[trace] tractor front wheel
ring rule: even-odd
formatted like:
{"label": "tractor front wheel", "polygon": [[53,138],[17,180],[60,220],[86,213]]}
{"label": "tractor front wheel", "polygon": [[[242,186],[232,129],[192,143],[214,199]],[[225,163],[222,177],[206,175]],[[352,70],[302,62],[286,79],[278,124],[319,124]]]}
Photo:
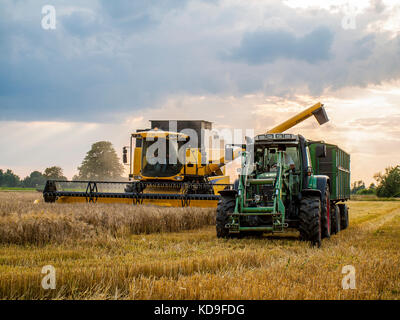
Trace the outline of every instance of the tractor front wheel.
{"label": "tractor front wheel", "polygon": [[319,196],[304,196],[301,201],[300,205],[299,220],[299,226],[300,236],[302,240],[309,241],[314,245],[320,247],[321,243],[322,234],[321,227],[321,202]]}
{"label": "tractor front wheel", "polygon": [[223,197],[218,203],[217,209],[216,222],[216,229],[217,237],[220,238],[227,238],[232,237],[229,232],[229,229],[225,227],[227,226],[226,225],[229,221],[229,214],[234,212],[234,209],[236,204],[236,200],[233,198],[225,198]]}

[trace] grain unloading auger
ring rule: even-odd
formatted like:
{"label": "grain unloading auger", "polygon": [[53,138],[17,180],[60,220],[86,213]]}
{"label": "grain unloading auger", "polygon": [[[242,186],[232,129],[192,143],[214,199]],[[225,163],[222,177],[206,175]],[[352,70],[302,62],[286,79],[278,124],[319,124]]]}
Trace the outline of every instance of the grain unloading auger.
{"label": "grain unloading auger", "polygon": [[[219,192],[231,187],[229,176],[225,175],[224,166],[239,156],[239,149],[230,154],[229,162],[225,157],[224,145],[215,150],[206,148],[204,132],[211,129],[211,123],[206,121],[165,121],[151,120],[151,129],[137,130],[131,136],[129,147],[124,147],[123,154],[123,162],[130,166],[129,182],[89,181],[64,181],[48,180],[43,192],[45,202],[57,202],[62,203],[85,202],[142,204],[183,207],[187,206],[204,207],[216,207],[220,198]],[[317,104],[281,124],[276,130],[281,130],[297,124],[313,115],[318,119],[322,119],[325,112],[321,104]],[[215,153],[219,154],[215,159],[211,156]],[[193,132],[196,138],[193,143]],[[162,155],[157,154],[164,149]]]}

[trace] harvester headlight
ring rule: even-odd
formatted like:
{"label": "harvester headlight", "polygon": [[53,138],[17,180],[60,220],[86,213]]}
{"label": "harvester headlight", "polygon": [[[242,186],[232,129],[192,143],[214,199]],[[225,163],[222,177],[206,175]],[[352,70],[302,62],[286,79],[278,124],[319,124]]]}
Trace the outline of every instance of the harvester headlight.
{"label": "harvester headlight", "polygon": [[255,202],[260,202],[261,200],[261,196],[259,195],[255,195],[254,198]]}
{"label": "harvester headlight", "polygon": [[182,181],[184,178],[181,176],[175,176],[174,179],[178,181]]}
{"label": "harvester headlight", "polygon": [[133,180],[142,180],[143,178],[143,177],[139,175],[135,175],[133,178],[135,179]]}

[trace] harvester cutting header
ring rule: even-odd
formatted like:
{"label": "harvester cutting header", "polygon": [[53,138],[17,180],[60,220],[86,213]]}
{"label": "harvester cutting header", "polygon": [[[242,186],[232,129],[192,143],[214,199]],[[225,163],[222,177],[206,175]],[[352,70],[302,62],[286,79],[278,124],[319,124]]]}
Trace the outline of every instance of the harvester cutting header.
{"label": "harvester cutting header", "polygon": [[[94,202],[144,204],[152,204],[164,206],[183,206],[216,207],[220,197],[219,192],[232,187],[229,176],[225,175],[225,165],[237,158],[245,150],[237,148],[229,153],[229,159],[226,158],[224,142],[219,140],[219,145],[215,148],[213,141],[216,137],[205,133],[212,131],[212,122],[200,120],[177,120],[173,121],[163,120],[151,120],[151,127],[147,129],[139,129],[132,133],[130,139],[130,145],[123,148],[123,162],[130,166],[129,182],[89,181],[47,181],[43,194],[46,202],[59,202],[63,203],[78,202]],[[322,104],[318,103],[272,129],[268,133],[277,132],[281,133],[297,124],[314,115],[320,124],[328,121]],[[206,143],[208,138],[212,143]]]}

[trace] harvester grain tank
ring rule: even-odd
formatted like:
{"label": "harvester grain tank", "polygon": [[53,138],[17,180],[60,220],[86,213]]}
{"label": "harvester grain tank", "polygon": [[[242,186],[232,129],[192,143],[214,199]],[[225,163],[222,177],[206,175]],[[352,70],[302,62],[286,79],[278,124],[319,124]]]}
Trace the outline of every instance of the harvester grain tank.
{"label": "harvester grain tank", "polygon": [[[322,239],[348,227],[348,208],[344,202],[350,198],[350,156],[336,145],[307,140],[303,136],[284,133],[284,131],[314,114],[320,124],[328,121],[323,105],[318,103],[280,125],[247,141],[245,145],[238,146],[243,150],[241,172],[238,179],[232,188],[221,191],[221,199],[218,203],[216,229],[218,237],[240,237],[246,235],[259,235],[266,232],[271,233],[281,233],[291,229],[299,230],[301,239],[309,241],[319,246]],[[232,148],[228,146],[226,150],[228,159],[232,152]]]}

